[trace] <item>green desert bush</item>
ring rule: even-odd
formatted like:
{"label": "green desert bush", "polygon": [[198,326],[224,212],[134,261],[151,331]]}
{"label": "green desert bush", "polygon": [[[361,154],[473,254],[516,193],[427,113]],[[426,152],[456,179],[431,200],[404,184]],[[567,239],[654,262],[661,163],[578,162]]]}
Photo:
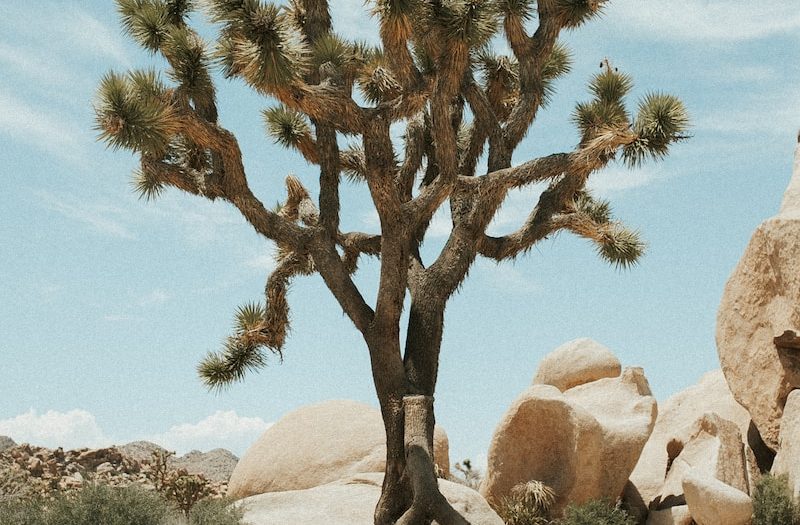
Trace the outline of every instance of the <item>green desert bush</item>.
{"label": "green desert bush", "polygon": [[594,500],[581,505],[569,505],[565,511],[564,517],[554,523],[558,525],[636,525],[636,520],[620,508],[613,505],[608,502],[599,500]]}
{"label": "green desert bush", "polygon": [[555,501],[555,493],[550,487],[539,481],[532,481],[519,484],[512,489],[510,497],[504,499],[498,509],[498,513],[506,525],[547,525],[550,521],[550,511]]}
{"label": "green desert bush", "polygon": [[241,525],[242,512],[227,501],[218,499],[203,499],[197,502],[187,514],[182,512],[162,494],[135,486],[121,487],[112,487],[105,485],[89,485],[73,493],[56,495],[51,498],[38,497],[10,499],[0,502],[0,524],[5,525]]}
{"label": "green desert bush", "polygon": [[44,522],[44,510],[41,503],[38,499],[34,500],[24,499],[10,499],[0,500],[0,523],[4,525],[42,525]]}
{"label": "green desert bush", "polygon": [[174,510],[159,494],[133,486],[122,488],[103,485],[89,485],[72,495],[58,497],[48,504],[43,525],[162,525]]}
{"label": "green desert bush", "polygon": [[754,488],[752,499],[754,513],[753,518],[753,525],[797,525],[800,521],[800,512],[790,490],[786,476],[773,476],[768,474],[761,477]]}
{"label": "green desert bush", "polygon": [[196,503],[191,510],[188,517],[189,525],[240,525],[243,516],[243,512],[239,506],[231,505],[229,501],[222,499],[203,499]]}

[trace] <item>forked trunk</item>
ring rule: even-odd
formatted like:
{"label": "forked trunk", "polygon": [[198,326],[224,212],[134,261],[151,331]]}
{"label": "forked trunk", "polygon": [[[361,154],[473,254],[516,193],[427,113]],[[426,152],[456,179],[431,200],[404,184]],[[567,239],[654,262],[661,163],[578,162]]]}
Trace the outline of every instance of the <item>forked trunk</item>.
{"label": "forked trunk", "polygon": [[432,396],[407,395],[399,402],[393,401],[383,410],[387,434],[387,461],[382,494],[375,511],[375,525],[430,525],[434,519],[440,525],[469,525],[468,521],[453,508],[439,490],[433,455],[433,434],[435,421]]}

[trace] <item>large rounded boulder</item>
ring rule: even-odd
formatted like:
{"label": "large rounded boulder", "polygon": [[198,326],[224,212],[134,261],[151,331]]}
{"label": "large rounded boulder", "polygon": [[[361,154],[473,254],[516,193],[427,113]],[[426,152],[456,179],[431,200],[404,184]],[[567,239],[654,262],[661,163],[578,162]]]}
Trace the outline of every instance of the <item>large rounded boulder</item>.
{"label": "large rounded boulder", "polygon": [[[335,400],[302,407],[286,415],[264,432],[238,462],[229,482],[228,495],[235,500],[258,494],[307,489],[362,473],[380,473],[384,472],[386,451],[384,428],[380,412],[369,405],[349,400]],[[448,440],[443,430],[437,426],[435,431],[434,456],[437,467],[444,476],[449,476]]]}
{"label": "large rounded boulder", "polygon": [[800,387],[800,350],[796,345],[776,345],[775,338],[787,331],[800,332],[800,209],[800,146],[795,155],[795,170],[779,214],[761,224],[755,231],[745,252],[727,283],[718,313],[716,337],[718,353],[726,379],[736,400],[747,409],[765,442],[774,450],[778,448],[781,415],[789,392]]}
{"label": "large rounded boulder", "polygon": [[[371,473],[358,475],[308,489],[268,493],[246,498],[242,502],[244,510],[244,522],[250,525],[318,524],[333,525],[368,525],[373,523],[373,514],[381,492],[382,474]],[[503,522],[478,493],[466,486],[439,479],[439,489],[452,506],[473,525],[503,525]]]}
{"label": "large rounded boulder", "polygon": [[658,409],[641,368],[626,368],[619,377],[599,379],[561,392],[552,385],[533,385],[519,396],[504,415],[496,429],[489,449],[487,474],[480,491],[494,505],[510,494],[515,485],[533,480],[542,481],[556,492],[555,513],[559,512],[567,503],[581,503],[594,499],[616,499],[622,492],[654,425]]}

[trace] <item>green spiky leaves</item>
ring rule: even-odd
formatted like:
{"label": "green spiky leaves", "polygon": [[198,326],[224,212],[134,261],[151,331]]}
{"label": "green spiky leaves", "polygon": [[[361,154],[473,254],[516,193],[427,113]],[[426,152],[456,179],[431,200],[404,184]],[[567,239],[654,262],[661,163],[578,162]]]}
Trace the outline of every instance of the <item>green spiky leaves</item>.
{"label": "green spiky leaves", "polygon": [[629,93],[633,86],[632,79],[627,75],[619,72],[606,61],[603,67],[603,71],[593,77],[589,84],[589,89],[595,98],[589,102],[578,103],[573,114],[573,120],[580,130],[584,140],[604,130],[627,125],[629,117],[624,104],[624,97]]}
{"label": "green spiky leaves", "polygon": [[574,205],[577,212],[584,214],[597,224],[606,224],[612,221],[612,212],[610,203],[605,200],[597,200],[588,193],[584,191],[579,193],[575,199]]}
{"label": "green spiky leaves", "polygon": [[577,28],[602,12],[602,9],[607,0],[546,0],[548,4],[552,4],[552,8],[556,16],[561,20],[564,27],[571,28]]}
{"label": "green spiky leaves", "polygon": [[201,378],[209,388],[220,389],[234,382],[242,380],[248,371],[255,371],[264,367],[267,361],[264,347],[270,347],[271,351],[280,356],[280,347],[272,347],[267,342],[263,331],[266,323],[267,309],[260,303],[247,303],[237,309],[234,322],[234,334],[226,339],[222,351],[215,353],[209,353],[198,366],[198,372]]}
{"label": "green spiky leaves", "polygon": [[100,84],[95,105],[95,114],[96,128],[100,133],[100,139],[113,148],[123,148],[144,153],[159,155],[166,151],[171,138],[179,130],[179,124],[175,110],[169,101],[167,90],[153,71],[137,71],[125,76],[112,72],[104,76]]}
{"label": "green spiky leaves", "polygon": [[625,147],[623,151],[623,159],[627,164],[634,166],[638,165],[648,158],[657,160],[663,158],[668,152],[669,146],[673,143],[688,138],[686,132],[689,126],[689,117],[684,105],[677,97],[671,95],[656,93],[652,93],[645,96],[639,105],[639,110],[633,128],[638,136],[637,140]]}
{"label": "green spiky leaves", "polygon": [[268,92],[299,78],[309,69],[311,52],[292,16],[271,4],[264,4],[257,0],[209,0],[208,7],[212,21],[223,24],[217,51],[217,55],[227,77],[240,76],[255,89]]}
{"label": "green spiky leaves", "polygon": [[623,224],[615,223],[607,227],[597,242],[597,254],[604,260],[621,269],[627,269],[635,265],[643,255],[645,251],[646,245],[641,238],[639,232],[626,228]]}
{"label": "green spiky leaves", "polygon": [[135,172],[131,183],[134,191],[142,199],[146,201],[152,201],[161,195],[165,188],[164,184],[152,170],[144,169],[140,169]]}
{"label": "green spiky leaves", "polygon": [[302,140],[311,138],[311,128],[306,118],[303,114],[281,105],[263,111],[263,115],[265,122],[267,132],[277,143],[287,147],[299,147]]}
{"label": "green spiky leaves", "polygon": [[595,244],[599,257],[621,269],[626,269],[636,264],[644,253],[646,246],[637,231],[629,229],[621,223],[613,220],[611,207],[608,201],[596,199],[587,191],[581,191],[575,197],[573,204],[573,212],[569,215],[565,224],[566,228],[581,236],[590,240]]}
{"label": "green spiky leaves", "polygon": [[213,105],[215,100],[215,91],[209,68],[209,63],[204,42],[192,31],[185,28],[173,27],[162,45],[163,52],[170,62],[171,68],[168,74],[172,80],[179,84],[179,94],[188,100],[192,100],[198,108],[207,108]]}
{"label": "green spiky leaves", "polygon": [[474,47],[480,47],[487,43],[497,29],[499,21],[499,13],[494,2],[487,0],[443,0],[436,2],[429,1],[424,4],[423,15],[424,25],[423,30],[428,30],[448,40],[464,42]]}
{"label": "green spiky leaves", "polygon": [[197,367],[198,373],[205,384],[211,389],[219,390],[234,382],[241,381],[248,371],[255,371],[266,365],[266,359],[262,347],[255,344],[243,341],[234,337],[227,339],[221,352],[217,353],[209,353]]}
{"label": "green spiky leaves", "polygon": [[514,18],[522,21],[526,21],[532,18],[535,2],[534,0],[499,0],[497,3],[497,8],[505,17]]}

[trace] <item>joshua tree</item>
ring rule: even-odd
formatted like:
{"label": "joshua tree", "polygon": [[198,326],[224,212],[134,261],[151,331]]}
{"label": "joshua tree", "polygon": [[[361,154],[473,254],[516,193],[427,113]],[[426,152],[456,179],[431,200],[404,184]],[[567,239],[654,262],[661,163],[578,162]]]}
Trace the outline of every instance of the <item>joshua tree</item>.
{"label": "joshua tree", "polygon": [[[590,83],[591,99],[576,106],[572,119],[581,133],[575,149],[512,165],[512,155],[552,93],[554,80],[570,71],[570,53],[557,40],[562,30],[579,27],[599,13],[605,0],[375,0],[371,11],[379,27],[380,44],[351,42],[333,32],[327,0],[292,0],[280,7],[257,0],[206,0],[205,12],[219,30],[216,43],[209,47],[187,23],[192,0],[116,0],[125,30],[139,45],[166,58],[166,82],[154,70],[109,73],[102,79],[96,103],[97,125],[103,139],[113,147],[132,150],[142,157],[134,184],[144,198],[155,198],[167,187],[233,204],[260,235],[277,243],[277,266],[266,282],[266,303],[241,306],[235,331],[221,351],[210,355],[198,366],[201,377],[211,388],[228,384],[264,364],[269,352],[281,354],[288,324],[287,285],[296,276],[318,272],[366,343],[386,432],[387,453],[383,492],[375,512],[375,524],[467,524],[438,491],[432,459],[433,404],[445,307],[479,255],[502,262],[517,257],[554,232],[567,230],[593,241],[601,258],[626,268],[644,252],[638,235],[612,219],[609,203],[593,198],[585,186],[590,175],[616,158],[630,166],[666,155],[670,145],[684,137],[688,117],[679,99],[655,92],[643,98],[634,117],[623,102],[633,82],[606,62]],[[268,132],[280,144],[298,151],[308,163],[319,166],[319,195],[315,202],[297,178],[286,177],[287,199],[277,210],[268,209],[251,191],[236,137],[218,124],[213,73],[216,67],[225,77],[238,78],[276,104],[263,112]],[[380,221],[380,233],[341,231],[339,187],[343,175],[367,185]],[[524,223],[512,234],[491,237],[485,231],[510,190],[543,182],[547,184]],[[434,212],[448,203],[453,229],[437,258],[424,262],[420,250]],[[361,255],[380,258],[379,292],[374,306],[367,303],[352,279]],[[497,56],[489,46],[495,34],[506,39],[513,56]],[[405,347],[400,344],[401,314],[407,294],[411,299]],[[398,122],[405,128],[402,144],[393,142],[389,127]]]}

